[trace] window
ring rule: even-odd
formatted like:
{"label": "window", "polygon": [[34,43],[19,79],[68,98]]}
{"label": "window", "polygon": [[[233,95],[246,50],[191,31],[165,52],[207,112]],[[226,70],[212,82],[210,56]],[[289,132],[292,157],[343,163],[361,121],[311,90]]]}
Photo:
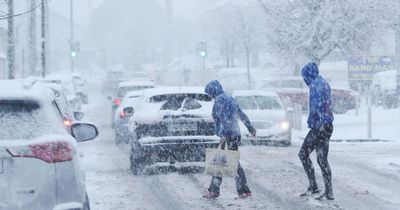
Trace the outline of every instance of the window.
{"label": "window", "polygon": [[254,97],[250,96],[237,96],[236,99],[237,102],[242,109],[256,109],[258,108],[257,104],[254,99]]}

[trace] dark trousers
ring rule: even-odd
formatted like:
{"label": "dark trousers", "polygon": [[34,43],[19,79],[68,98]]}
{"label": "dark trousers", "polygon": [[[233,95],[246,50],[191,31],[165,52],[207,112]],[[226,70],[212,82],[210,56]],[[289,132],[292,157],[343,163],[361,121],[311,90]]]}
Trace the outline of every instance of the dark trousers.
{"label": "dark trousers", "polygon": [[[235,175],[236,189],[238,194],[240,195],[244,193],[250,192],[249,187],[248,188],[246,177],[244,171],[240,165],[239,163],[237,173],[236,177]],[[211,183],[209,188],[208,191],[218,193],[220,192],[220,186],[222,182],[222,177],[212,177]],[[227,138],[226,141],[229,150],[238,150],[238,147],[240,143],[241,137],[236,137],[232,138]]]}
{"label": "dark trousers", "polygon": [[321,169],[325,185],[325,193],[333,196],[332,185],[332,176],[330,167],[328,161],[329,143],[333,130],[333,125],[329,124],[321,128],[315,129],[311,129],[307,135],[301,148],[299,153],[299,157],[306,173],[309,181],[309,185],[310,189],[318,189],[317,185],[315,175],[313,164],[309,156],[312,152],[316,149],[318,163]]}

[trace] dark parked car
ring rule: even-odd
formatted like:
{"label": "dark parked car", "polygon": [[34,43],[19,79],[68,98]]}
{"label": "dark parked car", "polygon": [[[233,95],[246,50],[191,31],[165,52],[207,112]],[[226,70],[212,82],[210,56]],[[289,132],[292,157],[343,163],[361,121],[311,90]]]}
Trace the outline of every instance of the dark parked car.
{"label": "dark parked car", "polygon": [[205,149],[217,147],[219,140],[214,134],[215,125],[211,117],[211,113],[213,102],[212,98],[208,95],[204,93],[204,88],[176,87],[158,88],[145,90],[140,102],[130,123],[131,141],[131,149],[130,154],[131,170],[133,174],[141,174],[146,166],[152,165],[158,163],[167,163],[172,164],[176,162],[205,162]]}
{"label": "dark parked car", "polygon": [[[308,95],[309,89],[301,77],[287,77],[285,78],[276,78],[268,80],[265,80],[259,89],[266,90],[275,90],[278,94],[286,107],[292,107],[296,104],[301,105],[303,111],[308,111]],[[333,109],[333,112],[337,114],[343,114],[352,109],[357,108],[358,94],[355,92],[347,89],[339,88],[332,86],[331,89]]]}

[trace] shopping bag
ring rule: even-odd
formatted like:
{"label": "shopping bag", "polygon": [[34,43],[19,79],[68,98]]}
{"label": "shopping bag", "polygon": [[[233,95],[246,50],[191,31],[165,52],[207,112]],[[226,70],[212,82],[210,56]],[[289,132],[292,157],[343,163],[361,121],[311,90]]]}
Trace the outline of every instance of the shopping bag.
{"label": "shopping bag", "polygon": [[232,177],[236,176],[239,164],[239,162],[240,152],[238,151],[223,149],[221,149],[221,145],[216,149],[212,148],[206,149],[206,159],[205,172],[207,175],[221,177]]}

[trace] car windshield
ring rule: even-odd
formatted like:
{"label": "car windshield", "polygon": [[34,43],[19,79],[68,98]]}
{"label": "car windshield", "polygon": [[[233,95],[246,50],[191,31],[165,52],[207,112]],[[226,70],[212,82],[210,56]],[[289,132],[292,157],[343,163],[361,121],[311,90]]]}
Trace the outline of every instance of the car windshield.
{"label": "car windshield", "polygon": [[125,96],[128,92],[133,91],[138,91],[146,89],[153,88],[152,86],[123,86],[125,87],[120,87],[118,91],[118,97],[120,97],[120,98]]}
{"label": "car windshield", "polygon": [[299,80],[283,80],[280,85],[280,87],[285,88],[303,88],[303,81]]}
{"label": "car windshield", "polygon": [[254,96],[254,98],[260,110],[275,110],[282,109],[281,105],[278,102],[275,98],[264,96]]}
{"label": "car windshield", "polygon": [[275,98],[266,96],[237,96],[236,99],[237,102],[242,109],[254,110],[258,109],[263,110],[275,110],[282,109],[281,105],[279,103]]}
{"label": "car windshield", "polygon": [[150,102],[166,102],[162,105],[161,110],[177,110],[181,108],[188,110],[199,109],[203,106],[198,102],[203,101],[211,101],[212,99],[211,97],[205,94],[168,94],[166,95],[160,95],[154,96],[150,98]]}
{"label": "car windshield", "polygon": [[124,77],[124,73],[123,72],[115,71],[116,72],[111,72],[107,73],[107,77],[105,77],[109,80],[117,80]]}
{"label": "car windshield", "polygon": [[0,140],[28,140],[39,137],[46,134],[55,134],[60,132],[57,130],[57,126],[49,120],[49,116],[45,114],[44,110],[43,110],[39,104],[34,101],[26,100],[0,100],[0,123],[1,127],[0,132]]}
{"label": "car windshield", "polygon": [[242,109],[247,109],[254,110],[258,108],[257,104],[254,99],[254,97],[250,96],[237,96],[236,99],[237,102]]}

